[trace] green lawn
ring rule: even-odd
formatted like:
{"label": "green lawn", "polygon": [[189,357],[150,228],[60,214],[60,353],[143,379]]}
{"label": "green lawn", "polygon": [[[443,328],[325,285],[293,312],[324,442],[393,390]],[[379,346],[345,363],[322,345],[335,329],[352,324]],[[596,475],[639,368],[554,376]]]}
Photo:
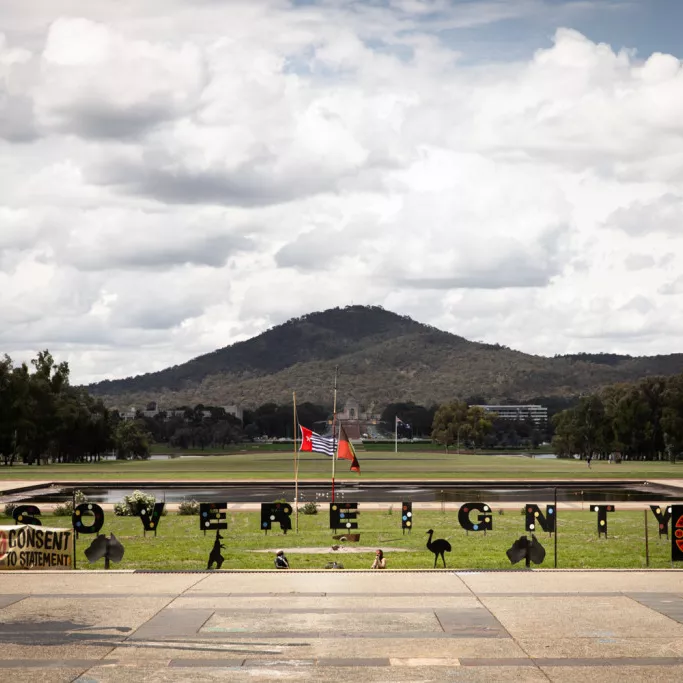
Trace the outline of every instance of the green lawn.
{"label": "green lawn", "polygon": [[[533,479],[550,478],[573,479],[596,478],[625,478],[638,479],[677,478],[683,476],[683,463],[655,462],[624,462],[617,464],[596,461],[589,470],[585,462],[572,460],[539,459],[517,456],[462,455],[428,452],[396,454],[392,452],[358,452],[362,475],[350,473],[348,461],[337,461],[337,478],[350,480],[399,478],[408,479]],[[112,461],[90,464],[0,467],[0,481],[16,480],[87,481],[110,480],[183,480],[293,479],[293,452],[253,452],[190,458],[141,461]],[[299,462],[299,479],[325,479],[331,476],[331,459],[317,454],[301,454]]]}
{"label": "green lawn", "polygon": [[[415,512],[415,528],[411,534],[402,535],[399,512],[362,512],[358,517],[361,546],[384,549],[390,568],[433,568],[433,556],[426,548],[425,529],[435,529],[435,538],[448,538],[454,550],[446,556],[448,568],[473,569],[499,569],[512,567],[505,553],[515,539],[524,533],[524,517],[517,511],[508,510],[501,516],[494,505],[493,531],[486,534],[470,532],[468,536],[457,523],[457,512]],[[597,538],[595,512],[562,512],[558,520],[558,568],[645,568],[643,511],[622,511],[618,510],[608,516],[609,538]],[[160,521],[158,538],[149,533],[144,538],[141,521],[136,518],[122,518],[106,512],[104,533],[114,533],[125,546],[125,560],[112,568],[131,569],[204,569],[216,535],[199,531],[198,517],[184,517],[171,513]],[[228,530],[224,532],[224,569],[273,569],[273,554],[252,552],[259,549],[329,547],[334,543],[325,507],[315,516],[299,515],[299,534],[291,530],[286,536],[278,529],[265,534],[259,530],[260,513],[243,512],[228,513]],[[288,554],[292,568],[316,569],[333,560],[341,561],[346,569],[370,568],[374,552],[341,555],[330,550],[324,554]],[[650,568],[670,568],[670,542],[657,536],[657,523],[648,511],[650,542]],[[103,560],[90,566],[82,553],[93,537],[81,536],[78,542],[78,569],[102,568]],[[542,567],[553,568],[553,540],[543,531],[537,536],[548,552]],[[44,526],[70,527],[70,518],[44,515]],[[0,517],[0,524],[11,524],[12,520]],[[408,549],[407,553],[391,552],[396,548]],[[523,562],[514,566],[523,568]]]}

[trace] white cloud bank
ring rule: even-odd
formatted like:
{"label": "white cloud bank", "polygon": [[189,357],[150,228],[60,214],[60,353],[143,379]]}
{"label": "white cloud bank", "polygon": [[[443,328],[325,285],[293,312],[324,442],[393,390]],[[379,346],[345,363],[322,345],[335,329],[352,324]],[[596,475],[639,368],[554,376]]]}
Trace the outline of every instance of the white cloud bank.
{"label": "white cloud bank", "polygon": [[[9,0],[0,48],[0,349],[21,360],[43,347],[71,362],[75,381],[99,380],[159,369],[247,337],[294,315],[350,303],[378,304],[464,336],[545,354],[598,350],[638,354],[677,352],[683,328],[683,70],[677,58],[659,53],[641,61],[634,53],[595,43],[569,28],[558,28],[552,43],[522,63],[464,63],[457,42],[440,43],[434,29],[484,23],[506,16],[500,3],[457,4],[398,0],[382,7],[354,3],[295,7],[284,1],[217,2],[151,1],[140,6],[93,1],[85,16],[82,3]],[[519,3],[528,12],[539,2]]]}

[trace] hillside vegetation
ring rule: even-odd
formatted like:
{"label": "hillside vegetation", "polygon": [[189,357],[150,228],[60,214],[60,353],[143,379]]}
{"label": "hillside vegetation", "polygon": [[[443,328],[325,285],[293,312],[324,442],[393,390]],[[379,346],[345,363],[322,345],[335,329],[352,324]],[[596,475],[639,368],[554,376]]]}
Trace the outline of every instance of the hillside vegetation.
{"label": "hillside vegetation", "polygon": [[647,357],[620,356],[615,354],[576,354],[551,358],[527,354],[502,346],[473,342],[377,307],[351,306],[306,315],[277,326],[250,340],[234,344],[165,370],[125,379],[90,384],[88,391],[103,398],[108,405],[140,407],[154,399],[164,407],[195,404],[258,406],[268,401],[287,403],[295,389],[300,400],[326,404],[330,402],[335,366],[339,366],[340,400],[351,395],[365,405],[380,407],[392,402],[407,401],[428,405],[475,395],[484,397],[490,402],[527,399],[538,396],[576,396],[616,382],[631,381],[653,375],[668,375],[683,372],[683,354]]}

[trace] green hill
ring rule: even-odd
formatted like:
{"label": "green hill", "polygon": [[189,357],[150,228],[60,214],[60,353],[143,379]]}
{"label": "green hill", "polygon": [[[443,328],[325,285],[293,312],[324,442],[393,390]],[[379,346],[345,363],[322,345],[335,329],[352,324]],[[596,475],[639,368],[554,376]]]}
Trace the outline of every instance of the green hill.
{"label": "green hill", "polygon": [[289,403],[294,389],[300,401],[330,404],[335,366],[339,366],[339,398],[351,395],[366,405],[373,403],[379,407],[396,401],[411,401],[426,405],[478,394],[493,402],[508,399],[523,400],[538,396],[573,396],[616,382],[635,380],[648,375],[683,373],[683,354],[647,357],[620,356],[615,354],[575,354],[550,358],[522,353],[502,346],[473,342],[377,307],[351,306],[310,314],[286,322],[247,341],[236,343],[163,371],[90,385],[89,392],[104,397],[109,405],[140,406],[154,399],[166,407],[188,404],[238,405],[253,407],[269,401]]}

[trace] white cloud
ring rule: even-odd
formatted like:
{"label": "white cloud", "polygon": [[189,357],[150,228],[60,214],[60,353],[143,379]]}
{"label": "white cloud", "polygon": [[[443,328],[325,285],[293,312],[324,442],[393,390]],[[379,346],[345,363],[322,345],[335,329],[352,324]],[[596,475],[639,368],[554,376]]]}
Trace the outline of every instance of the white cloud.
{"label": "white cloud", "polygon": [[679,351],[683,302],[680,293],[682,255],[683,70],[672,55],[655,54],[644,60],[563,27],[526,61],[470,63],[465,43],[441,41],[437,32],[556,10],[545,1],[462,3],[422,0],[312,4],[294,7],[284,0],[188,3],[184,0],[151,0],[143,5],[65,0],[8,1],[0,50],[0,302],[2,350],[21,357],[46,346],[70,360],[76,380],[126,375],[160,368],[252,335],[291,316],[348,303],[380,304],[467,337],[546,354],[580,351],[664,352]]}
{"label": "white cloud", "polygon": [[141,134],[163,121],[190,114],[196,106],[206,78],[201,50],[189,42],[172,45],[129,39],[104,25],[82,18],[66,18],[55,21],[50,27],[42,55],[41,73],[42,80],[35,94],[38,117],[44,127],[72,133],[85,137],[121,139]]}
{"label": "white cloud", "polygon": [[634,253],[627,256],[624,262],[626,269],[630,271],[637,271],[652,268],[656,263],[654,258],[648,254],[642,254]]}
{"label": "white cloud", "polygon": [[630,235],[636,236],[657,233],[663,233],[675,237],[683,235],[683,196],[667,193],[650,201],[637,201],[616,210],[609,216],[606,222],[607,227],[619,229]]}

